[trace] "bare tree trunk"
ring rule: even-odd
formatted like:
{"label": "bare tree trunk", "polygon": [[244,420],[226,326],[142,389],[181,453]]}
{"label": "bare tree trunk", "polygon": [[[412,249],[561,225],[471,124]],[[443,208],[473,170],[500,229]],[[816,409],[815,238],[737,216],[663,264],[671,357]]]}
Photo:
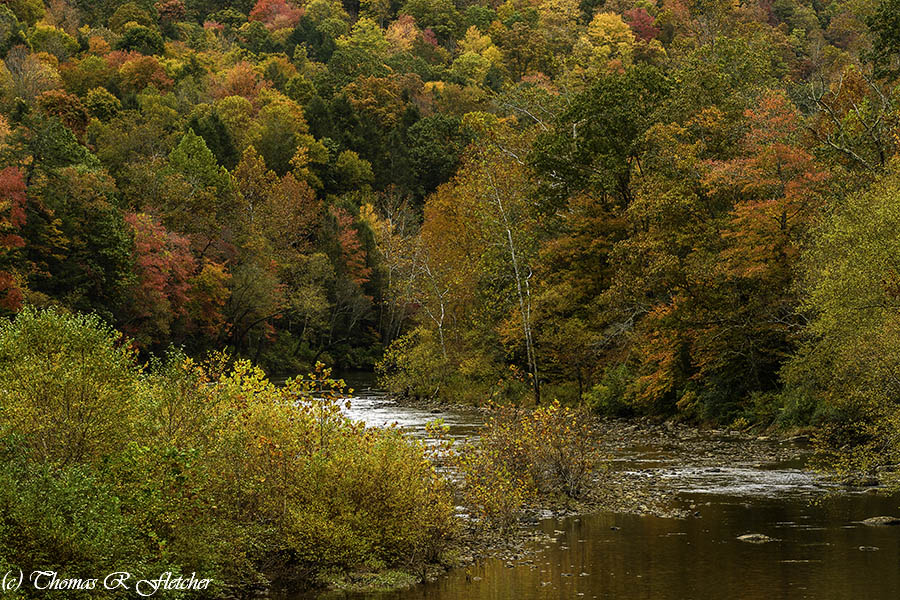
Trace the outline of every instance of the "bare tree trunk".
{"label": "bare tree trunk", "polygon": [[523,278],[520,268],[511,226],[499,192],[497,188],[492,175],[488,173],[494,196],[494,200],[499,212],[504,230],[515,278],[518,299],[526,348],[526,355],[532,381],[532,388],[536,406],[540,404],[540,382],[536,355],[534,347],[531,320],[531,298],[529,281],[532,275],[530,268],[528,276]]}

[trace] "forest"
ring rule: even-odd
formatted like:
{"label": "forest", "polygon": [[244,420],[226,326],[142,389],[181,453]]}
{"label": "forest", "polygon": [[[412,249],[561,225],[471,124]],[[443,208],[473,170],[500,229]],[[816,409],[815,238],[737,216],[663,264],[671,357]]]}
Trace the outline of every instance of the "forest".
{"label": "forest", "polygon": [[[0,456],[0,567],[50,562],[84,568],[131,560],[149,568],[207,569],[221,581],[312,580],[328,567],[425,563],[439,555],[453,534],[453,502],[422,447],[392,430],[370,431],[340,417],[341,385],[328,370],[374,370],[393,397],[437,403],[518,405],[537,409],[529,432],[568,432],[572,406],[606,417],[648,417],[750,430],[812,430],[829,468],[864,472],[900,457],[900,0],[0,0]],[[266,378],[310,372],[280,388]],[[40,522],[46,501],[58,508],[57,521]],[[479,493],[502,489],[488,476]],[[500,428],[501,446],[516,436]]]}
{"label": "forest", "polygon": [[0,305],[10,315],[27,305],[95,314],[125,335],[145,360],[175,346],[193,356],[224,349],[263,365],[271,374],[296,374],[320,361],[338,368],[377,369],[389,390],[409,396],[476,403],[489,398],[538,403],[553,397],[615,415],[663,415],[701,422],[800,425],[887,407],[897,398],[895,224],[900,2],[850,2],[631,0],[384,1],[196,0],[137,1],[5,0],[0,8],[0,134],[2,214]]}

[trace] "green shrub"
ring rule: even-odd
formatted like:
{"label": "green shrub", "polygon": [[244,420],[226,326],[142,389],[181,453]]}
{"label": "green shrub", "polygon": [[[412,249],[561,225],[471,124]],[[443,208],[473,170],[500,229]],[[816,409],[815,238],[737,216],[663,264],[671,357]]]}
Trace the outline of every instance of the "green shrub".
{"label": "green shrub", "polygon": [[[21,453],[7,450],[0,469],[0,561],[29,573],[36,570],[59,571],[66,578],[95,578],[110,571],[113,565],[128,565],[128,570],[141,573],[159,573],[174,569],[156,555],[117,495],[114,487],[89,466],[83,465],[55,468],[50,465],[26,460]],[[105,594],[102,590],[68,591],[66,598],[94,598]]]}
{"label": "green shrub", "polygon": [[466,354],[456,354],[445,356],[436,333],[426,327],[419,327],[394,341],[385,351],[382,357],[374,366],[380,385],[396,396],[455,403],[481,405],[488,401],[507,401],[518,402],[529,396],[531,388],[526,374],[477,351]]}
{"label": "green shrub", "polygon": [[68,464],[99,461],[121,448],[132,435],[135,411],[134,394],[138,379],[133,352],[120,339],[121,335],[104,325],[97,316],[74,315],[55,309],[42,311],[26,308],[15,319],[0,321],[0,432],[7,430],[19,434],[39,460]]}
{"label": "green shrub", "polygon": [[633,411],[627,400],[628,389],[633,377],[626,365],[622,364],[606,369],[600,381],[584,394],[586,403],[593,411],[605,416],[613,416],[620,417],[630,415]]}
{"label": "green shrub", "polygon": [[453,370],[448,360],[443,356],[441,348],[432,331],[425,328],[418,328],[397,339],[386,349],[382,358],[376,365],[376,371],[381,385],[395,395],[417,398],[436,398],[441,396],[451,384],[453,376]]}
{"label": "green shrub", "polygon": [[372,563],[407,569],[436,558],[454,532],[453,505],[446,481],[435,472],[423,442],[409,440],[397,429],[373,429],[347,419],[341,411],[343,382],[333,380],[320,363],[313,374],[276,386],[246,360],[229,366],[228,356],[214,355],[200,364],[176,352],[141,369],[117,334],[94,317],[26,308],[16,319],[0,322],[0,435],[6,441],[0,477],[0,563],[25,568],[42,564],[67,573],[99,573],[124,568],[138,573],[195,573],[216,581],[208,596],[246,592],[253,586],[276,580],[315,581],[325,571],[354,569]]}

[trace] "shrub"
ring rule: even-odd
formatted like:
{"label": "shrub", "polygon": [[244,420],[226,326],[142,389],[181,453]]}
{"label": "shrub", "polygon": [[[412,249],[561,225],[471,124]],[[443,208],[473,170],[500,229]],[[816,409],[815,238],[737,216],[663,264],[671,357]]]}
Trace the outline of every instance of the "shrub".
{"label": "shrub", "polygon": [[55,309],[39,311],[26,307],[15,319],[0,321],[0,430],[19,434],[37,458],[43,461],[70,464],[82,462],[97,462],[120,449],[131,436],[135,408],[133,398],[137,377],[133,352],[121,342],[119,334],[95,316],[74,315]]}
{"label": "shrub", "polygon": [[627,398],[628,388],[633,378],[626,364],[622,364],[607,369],[598,383],[585,393],[585,401],[592,410],[602,415],[620,417],[629,415],[633,412]]}
{"label": "shrub", "polygon": [[447,485],[428,459],[424,443],[409,440],[397,429],[370,429],[343,416],[343,386],[320,363],[313,374],[276,386],[246,360],[229,366],[228,356],[215,355],[200,364],[176,352],[141,369],[117,334],[94,317],[26,308],[16,319],[0,322],[0,433],[2,462],[0,473],[0,560],[11,568],[45,564],[70,574],[106,572],[126,566],[133,572],[197,573],[217,582],[208,594],[245,593],[249,587],[276,579],[313,581],[325,570],[347,570],[372,562],[406,569],[436,557],[454,532],[453,505]]}
{"label": "shrub", "polygon": [[[57,570],[66,577],[93,578],[110,570],[112,565],[126,565],[135,572],[158,573],[173,569],[171,565],[157,559],[128,511],[116,495],[116,490],[93,469],[83,465],[55,468],[48,464],[26,460],[21,453],[13,452],[8,439],[0,469],[0,560],[27,573],[37,570]],[[100,590],[65,593],[67,598],[94,598],[104,593]]]}
{"label": "shrub", "polygon": [[453,455],[453,463],[461,472],[463,495],[466,503],[491,525],[505,528],[514,522],[522,505],[536,495],[558,495],[575,499],[586,496],[593,477],[601,466],[602,457],[586,411],[564,407],[555,401],[551,404],[530,410],[510,406],[495,408],[477,441],[468,443]]}
{"label": "shrub", "polygon": [[392,393],[401,396],[417,398],[438,398],[450,383],[453,373],[449,363],[443,356],[440,346],[431,331],[425,328],[418,328],[413,331],[395,340],[386,350],[382,359],[375,365],[380,384]]}

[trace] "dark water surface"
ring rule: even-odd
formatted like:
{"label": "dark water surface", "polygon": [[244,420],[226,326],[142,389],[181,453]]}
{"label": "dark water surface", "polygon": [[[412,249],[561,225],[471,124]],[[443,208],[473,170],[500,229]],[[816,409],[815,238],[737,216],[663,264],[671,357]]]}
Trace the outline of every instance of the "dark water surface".
{"label": "dark water surface", "polygon": [[[685,506],[693,505],[699,516],[685,519],[609,514],[541,521],[539,528],[554,537],[554,542],[535,545],[537,552],[517,561],[487,560],[466,569],[453,570],[437,581],[400,592],[357,594],[328,594],[329,598],[400,600],[517,600],[598,598],[622,600],[737,600],[810,599],[833,600],[900,599],[900,527],[867,527],[858,522],[875,515],[900,515],[899,499],[867,492],[838,491],[794,465],[750,465],[692,466],[690,457],[671,457],[650,446],[625,452],[614,467],[637,470],[654,469],[660,476],[669,478]],[[349,414],[372,425],[397,423],[422,436],[427,421],[442,417],[455,437],[472,434],[482,420],[477,413],[435,412],[399,407],[364,380],[347,381],[360,389]],[[777,540],[760,545],[737,541],[738,535],[761,532]]]}

